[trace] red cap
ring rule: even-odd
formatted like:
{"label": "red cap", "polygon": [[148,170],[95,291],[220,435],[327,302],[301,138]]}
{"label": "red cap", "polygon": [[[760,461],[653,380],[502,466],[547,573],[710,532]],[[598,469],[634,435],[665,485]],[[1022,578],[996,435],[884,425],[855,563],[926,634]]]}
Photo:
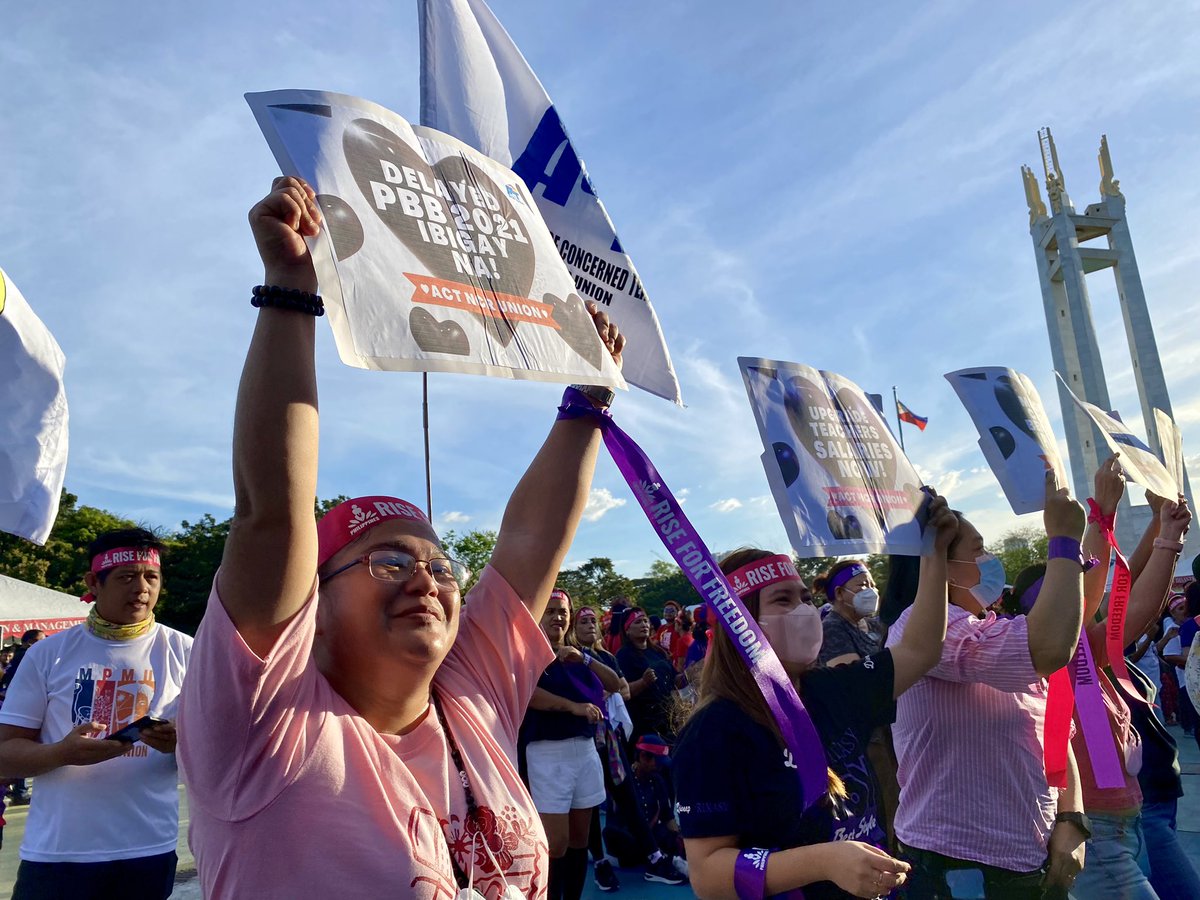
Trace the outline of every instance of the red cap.
{"label": "red cap", "polygon": [[392,519],[414,521],[429,525],[428,517],[416,506],[398,498],[386,496],[366,496],[345,501],[327,512],[317,524],[318,542],[318,568],[343,548],[377,525]]}

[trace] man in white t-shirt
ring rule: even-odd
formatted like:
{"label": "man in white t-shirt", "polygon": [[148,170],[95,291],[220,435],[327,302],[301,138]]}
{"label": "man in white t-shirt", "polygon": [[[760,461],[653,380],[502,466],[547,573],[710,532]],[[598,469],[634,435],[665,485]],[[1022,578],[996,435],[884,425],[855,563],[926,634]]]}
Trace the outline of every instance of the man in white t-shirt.
{"label": "man in white t-shirt", "polygon": [[89,545],[88,601],[94,601],[87,622],[31,646],[10,686],[0,716],[0,779],[36,777],[13,900],[49,898],[157,900],[171,896],[175,874],[178,819],[175,713],[193,639],[155,622],[153,612],[161,589],[160,541],[142,528],[104,533]]}

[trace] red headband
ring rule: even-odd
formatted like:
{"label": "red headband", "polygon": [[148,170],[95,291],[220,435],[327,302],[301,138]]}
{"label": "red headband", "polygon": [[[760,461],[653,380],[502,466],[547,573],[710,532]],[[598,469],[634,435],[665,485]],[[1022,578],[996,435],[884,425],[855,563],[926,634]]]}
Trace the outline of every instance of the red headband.
{"label": "red headband", "polygon": [[90,570],[94,575],[120,566],[142,564],[160,567],[160,557],[157,549],[150,547],[137,548],[129,547],[122,547],[108,550],[94,556],[91,563]]}
{"label": "red headband", "polygon": [[802,582],[791,558],[787,555],[779,554],[752,562],[737,569],[728,575],[728,579],[740,599],[773,584],[790,581]]}
{"label": "red headband", "polygon": [[[90,572],[97,575],[121,566],[142,564],[151,565],[161,568],[159,551],[151,547],[136,548],[132,547],[122,547],[108,550],[94,556],[91,562]],[[80,598],[83,603],[95,603],[95,595],[89,591]]]}
{"label": "red headband", "polygon": [[397,498],[386,496],[366,496],[345,501],[327,512],[317,524],[318,542],[318,568],[343,548],[374,527],[388,520],[396,519],[419,522],[429,526],[429,519],[418,507]]}
{"label": "red headband", "polygon": [[631,625],[643,618],[647,618],[646,613],[640,609],[635,609],[627,615],[623,624],[623,631],[628,631]]}
{"label": "red headband", "polygon": [[582,606],[577,610],[575,615],[576,621],[580,620],[585,614],[589,614],[592,618],[596,618],[596,612],[594,608],[590,606]]}

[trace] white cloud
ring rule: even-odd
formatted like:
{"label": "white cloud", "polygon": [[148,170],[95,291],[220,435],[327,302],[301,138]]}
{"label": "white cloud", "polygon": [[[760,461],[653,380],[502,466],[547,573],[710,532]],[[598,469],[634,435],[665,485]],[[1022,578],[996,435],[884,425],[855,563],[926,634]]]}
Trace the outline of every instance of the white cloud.
{"label": "white cloud", "polygon": [[622,498],[614,497],[610,490],[603,488],[591,489],[583,515],[585,521],[596,522],[612,509],[626,505],[627,501]]}
{"label": "white cloud", "polygon": [[728,498],[719,500],[711,504],[709,508],[721,513],[728,513],[740,508],[743,506],[742,502],[735,498]]}
{"label": "white cloud", "polygon": [[463,524],[470,521],[472,517],[460,511],[450,511],[441,515],[440,520],[443,525]]}

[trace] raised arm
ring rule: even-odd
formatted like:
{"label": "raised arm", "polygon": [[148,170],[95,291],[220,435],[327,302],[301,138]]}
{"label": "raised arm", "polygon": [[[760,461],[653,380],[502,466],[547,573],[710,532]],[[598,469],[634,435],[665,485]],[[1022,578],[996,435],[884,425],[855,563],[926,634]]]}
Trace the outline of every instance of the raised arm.
{"label": "raised arm", "polygon": [[932,549],[921,556],[918,590],[901,639],[892,648],[894,675],[894,697],[898,697],[940,661],[947,625],[947,550],[958,531],[958,520],[943,497],[934,496],[930,502],[927,529],[933,529]]}
{"label": "raised arm", "polygon": [[[1043,584],[1036,602],[1027,617],[1028,646],[1034,668],[1039,675],[1046,677],[1066,665],[1072,657],[1077,645],[1083,620],[1083,578],[1078,559],[1048,558]],[[1044,522],[1048,538],[1065,537],[1078,542],[1084,534],[1085,516],[1082,506],[1071,498],[1066,488],[1058,488],[1055,474],[1051,470],[1047,475],[1047,491]]]}
{"label": "raised arm", "polygon": [[[314,507],[317,471],[318,437],[317,394],[314,355],[315,327],[313,315],[266,307],[260,310],[239,386],[235,416],[233,447],[235,511],[219,574],[218,590],[226,610],[249,647],[261,656],[269,651],[288,620],[299,610],[312,590],[316,571],[317,547]],[[250,210],[249,220],[265,269],[264,284],[316,293],[316,277],[304,237],[318,234],[320,215],[311,188],[299,178],[283,177],[274,180],[272,192]]]}
{"label": "raised arm", "polygon": [[[1083,557],[1097,559],[1099,563],[1086,573],[1084,579],[1084,621],[1092,621],[1104,598],[1111,557],[1111,547],[1104,532],[1096,522],[1089,516],[1082,544]],[[1094,476],[1094,491],[1093,500],[1102,516],[1114,517],[1125,490],[1125,477],[1119,462],[1119,454],[1111,454],[1099,467]]]}
{"label": "raised arm", "polygon": [[[1191,514],[1186,499],[1181,496],[1177,504],[1167,500],[1163,503],[1159,514],[1158,539],[1141,574],[1133,584],[1125,621],[1123,643],[1127,645],[1137,639],[1160,614],[1171,584],[1179,554],[1173,547],[1182,543],[1190,524]],[[1185,660],[1188,648],[1182,648]]]}
{"label": "raised arm", "polygon": [[[514,491],[505,510],[491,564],[516,591],[536,620],[542,615],[586,504],[602,435],[596,419],[587,416],[556,421],[543,445]],[[602,340],[619,367],[626,338],[590,300],[587,305]]]}
{"label": "raised arm", "polygon": [[1138,545],[1128,559],[1131,577],[1134,582],[1139,578],[1149,560],[1154,549],[1154,540],[1159,536],[1161,521],[1161,510],[1165,499],[1157,496],[1147,491],[1145,497],[1152,513],[1146,528]]}

